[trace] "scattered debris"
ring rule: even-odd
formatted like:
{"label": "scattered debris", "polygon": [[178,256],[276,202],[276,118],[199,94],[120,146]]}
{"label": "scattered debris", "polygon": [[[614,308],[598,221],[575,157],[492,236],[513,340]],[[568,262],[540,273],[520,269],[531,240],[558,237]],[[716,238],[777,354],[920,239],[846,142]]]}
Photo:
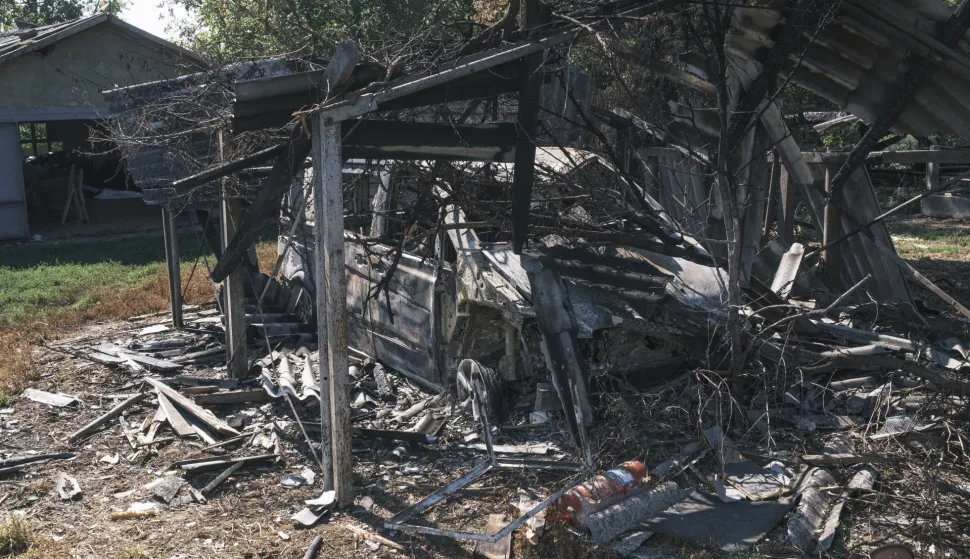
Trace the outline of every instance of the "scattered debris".
{"label": "scattered debris", "polygon": [[[478,542],[474,548],[473,557],[479,559],[509,559],[511,552],[512,535],[508,534],[497,541],[493,542]],[[505,515],[501,514],[490,514],[486,523],[485,532],[486,535],[493,535],[498,533],[505,525]]]}
{"label": "scattered debris", "polygon": [[349,524],[344,524],[343,527],[352,532],[361,539],[386,546],[399,551],[404,551],[404,546],[377,534],[371,532],[365,529]]}
{"label": "scattered debris", "polygon": [[73,500],[80,497],[82,493],[80,486],[75,478],[63,472],[59,472],[55,482],[55,490],[61,500],[68,501]]}
{"label": "scattered debris", "polygon": [[22,395],[32,401],[56,407],[67,407],[77,402],[76,398],[65,394],[53,393],[28,388],[23,391]]}
{"label": "scattered debris", "polygon": [[156,516],[160,512],[157,503],[151,502],[137,502],[132,504],[124,511],[110,513],[109,520],[123,520]]}
{"label": "scattered debris", "polygon": [[302,559],[317,559],[323,544],[323,536],[316,536],[304,555]]}

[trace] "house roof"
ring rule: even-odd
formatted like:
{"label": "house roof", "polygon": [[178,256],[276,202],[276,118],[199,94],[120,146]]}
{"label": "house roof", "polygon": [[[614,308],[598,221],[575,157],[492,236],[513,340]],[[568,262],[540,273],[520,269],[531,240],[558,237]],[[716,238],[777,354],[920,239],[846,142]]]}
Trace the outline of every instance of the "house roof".
{"label": "house roof", "polygon": [[175,52],[201,65],[205,65],[198,55],[190,51],[112,16],[103,13],[62,23],[8,31],[0,31],[0,65],[24,55],[37,51],[57,42],[101,24],[108,24],[141,40],[153,43],[158,47]]}

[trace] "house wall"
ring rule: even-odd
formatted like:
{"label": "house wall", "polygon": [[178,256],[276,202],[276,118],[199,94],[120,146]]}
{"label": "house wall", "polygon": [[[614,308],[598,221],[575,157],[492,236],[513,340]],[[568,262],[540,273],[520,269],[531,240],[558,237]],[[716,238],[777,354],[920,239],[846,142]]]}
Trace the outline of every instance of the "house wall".
{"label": "house wall", "polygon": [[0,65],[0,83],[4,84],[3,93],[0,97],[0,121],[43,121],[108,116],[101,90],[176,77],[189,71],[196,71],[198,67],[187,67],[190,61],[176,58],[176,54],[151,44],[108,23],[102,23],[51,45],[45,49],[25,55]]}

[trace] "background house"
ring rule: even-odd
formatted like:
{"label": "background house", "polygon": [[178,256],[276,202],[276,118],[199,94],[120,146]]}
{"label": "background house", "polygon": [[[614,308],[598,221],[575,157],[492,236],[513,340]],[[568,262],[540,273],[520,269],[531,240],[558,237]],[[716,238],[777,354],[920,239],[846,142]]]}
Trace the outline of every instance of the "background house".
{"label": "background house", "polygon": [[[87,219],[82,207],[84,201],[76,198],[71,202],[69,183],[80,193],[77,178],[78,171],[84,170],[84,184],[96,188],[125,189],[126,179],[117,154],[90,155],[95,152],[105,152],[107,145],[95,146],[91,140],[91,130],[108,113],[101,91],[128,85],[167,79],[201,69],[203,64],[197,55],[109,15],[97,15],[64,23],[0,32],[0,83],[4,86],[0,99],[0,241],[28,237],[28,223],[59,223],[67,219]],[[71,165],[75,165],[74,181],[69,180]]]}

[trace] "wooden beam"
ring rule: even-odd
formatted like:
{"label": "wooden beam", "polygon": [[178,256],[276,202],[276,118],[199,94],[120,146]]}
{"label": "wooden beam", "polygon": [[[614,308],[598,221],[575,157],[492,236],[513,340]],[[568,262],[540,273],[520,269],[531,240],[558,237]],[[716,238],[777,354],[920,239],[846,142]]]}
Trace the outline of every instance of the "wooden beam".
{"label": "wooden beam", "polygon": [[324,469],[330,464],[332,471],[323,473],[324,490],[336,490],[338,505],[343,507],[352,505],[354,496],[349,385],[349,375],[344,238],[341,131],[339,123],[328,122],[324,114],[313,116],[314,205],[316,311],[319,347],[322,462]]}
{"label": "wooden beam", "polygon": [[254,153],[236,160],[218,164],[194,175],[173,182],[171,186],[179,194],[183,194],[195,188],[207,183],[230,175],[278,157],[285,152],[286,144],[281,144]]}
{"label": "wooden beam", "polygon": [[372,147],[406,146],[421,147],[496,147],[513,148],[517,140],[515,123],[455,124],[377,120],[360,121],[356,120],[342,123],[343,148],[367,146]]}
{"label": "wooden beam", "polygon": [[780,186],[780,175],[782,166],[780,158],[775,157],[771,162],[768,190],[766,194],[764,220],[762,228],[762,236],[759,246],[762,247],[767,244],[769,237],[772,228],[778,220],[778,202],[780,198],[779,192]]}
{"label": "wooden beam", "polygon": [[[970,164],[970,149],[954,149],[942,150],[938,148],[927,150],[873,151],[866,156],[866,163],[878,165],[885,164],[895,164],[908,165],[924,163],[929,164]],[[846,162],[849,157],[850,152],[807,152],[802,155],[808,163],[840,164]]]}
{"label": "wooden beam", "polygon": [[532,192],[535,170],[536,136],[538,125],[538,116],[541,81],[540,71],[542,60],[542,53],[531,55],[523,61],[523,75],[520,81],[517,121],[518,128],[512,189],[512,218],[513,250],[515,254],[520,254],[528,236]]}
{"label": "wooden beam", "polygon": [[221,283],[239,264],[259,235],[265,222],[279,211],[283,195],[289,190],[294,175],[301,168],[310,150],[310,139],[302,127],[297,125],[293,130],[286,152],[278,158],[265,182],[259,192],[244,220],[237,225],[235,234],[228,243],[210,275],[211,280],[215,283]]}
{"label": "wooden beam", "polygon": [[120,403],[106,413],[86,425],[71,435],[68,439],[72,444],[92,433],[112,419],[121,415],[125,410],[148,397],[148,392],[140,392]]}
{"label": "wooden beam", "polygon": [[[936,189],[939,185],[940,171],[940,164],[937,162],[927,162],[926,167],[926,189],[929,191]],[[941,146],[931,146],[931,150],[936,151],[941,150]],[[970,156],[970,150],[968,150],[966,155]]]}
{"label": "wooden beam", "polygon": [[179,329],[183,327],[181,286],[180,259],[177,232],[173,214],[169,208],[162,206],[163,237],[166,259],[173,328]]}
{"label": "wooden beam", "polygon": [[[245,313],[245,269],[237,267],[225,276],[222,281],[223,313],[225,318],[226,354],[227,366],[230,378],[239,379],[245,377],[248,371],[248,364]],[[227,181],[224,176],[220,189],[221,225],[221,245],[225,254],[242,220],[241,204],[239,200],[231,198],[227,188]],[[218,134],[218,147],[221,158],[223,151],[223,136],[221,130]]]}
{"label": "wooden beam", "polygon": [[[823,245],[830,245],[831,241],[839,237],[842,231],[841,214],[841,193],[832,191],[831,170],[830,166],[825,166],[825,192],[829,198],[824,208]],[[839,244],[833,244],[822,252],[822,282],[833,292],[840,292],[841,251]]]}
{"label": "wooden beam", "polygon": [[329,62],[321,80],[320,86],[326,93],[325,97],[332,97],[342,92],[349,83],[354,70],[359,60],[359,53],[355,42],[345,40],[338,44],[332,57]]}
{"label": "wooden beam", "polygon": [[794,233],[796,202],[795,195],[797,186],[791,178],[786,167],[782,164],[779,174],[779,187],[778,210],[779,235],[784,242],[788,245],[794,244]]}

